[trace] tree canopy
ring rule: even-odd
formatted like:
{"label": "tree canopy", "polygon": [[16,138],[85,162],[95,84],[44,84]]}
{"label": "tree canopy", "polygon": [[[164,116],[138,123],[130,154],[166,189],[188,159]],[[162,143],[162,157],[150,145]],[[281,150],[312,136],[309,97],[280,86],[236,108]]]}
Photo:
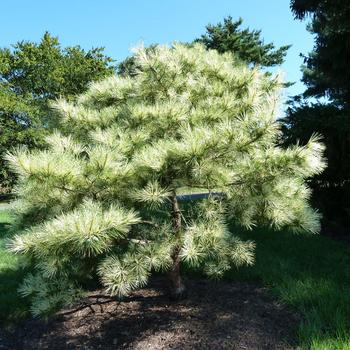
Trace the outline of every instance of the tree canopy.
{"label": "tree canopy", "polygon": [[[43,314],[80,296],[90,280],[99,281],[111,295],[124,295],[145,284],[154,271],[167,272],[174,296],[182,295],[185,289],[180,272],[181,265],[195,266],[211,277],[221,277],[230,267],[254,263],[254,243],[239,238],[229,228],[228,222],[233,218],[237,225],[248,229],[258,225],[268,225],[275,228],[288,227],[296,231],[318,232],[320,215],[307,204],[310,192],[304,180],[321,172],[324,167],[322,156],[323,147],[314,137],[302,147],[294,146],[284,149],[278,146],[280,131],[276,118],[281,81],[278,76],[268,76],[257,68],[251,68],[230,53],[220,54],[214,50],[207,50],[197,43],[193,47],[174,43],[173,47],[157,46],[150,51],[140,47],[135,53],[136,67],[141,67],[132,77],[113,76],[94,84],[75,101],[58,100],[54,105],[60,120],[60,130],[47,137],[49,148],[45,150],[20,150],[7,156],[12,168],[18,175],[15,230],[26,228],[12,241],[12,250],[23,255],[36,272],[27,276],[21,289],[22,295],[31,297],[33,314]],[[204,192],[204,198],[185,205],[181,201],[181,194],[190,190]]]}
{"label": "tree canopy", "polygon": [[105,55],[102,48],[97,48],[86,51],[78,46],[62,48],[57,38],[45,33],[39,44],[25,41],[16,43],[12,48],[0,48],[0,179],[1,186],[9,186],[14,180],[13,175],[9,171],[2,159],[5,151],[14,146],[25,145],[31,148],[43,145],[43,137],[49,124],[53,122],[47,101],[60,97],[72,99],[74,95],[84,92],[91,81],[98,80],[112,73],[114,69],[111,65],[112,59]]}

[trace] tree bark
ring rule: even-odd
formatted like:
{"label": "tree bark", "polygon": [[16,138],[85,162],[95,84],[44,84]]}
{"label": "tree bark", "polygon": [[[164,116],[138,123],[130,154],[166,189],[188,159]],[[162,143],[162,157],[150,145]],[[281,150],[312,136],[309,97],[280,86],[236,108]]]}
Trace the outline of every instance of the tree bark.
{"label": "tree bark", "polygon": [[181,218],[181,213],[178,202],[176,197],[176,193],[174,192],[171,199],[172,203],[172,210],[173,230],[177,243],[173,251],[172,255],[172,259],[173,263],[171,267],[168,275],[170,284],[170,293],[173,298],[178,299],[185,297],[186,293],[186,289],[181,277],[180,266],[180,255],[181,245],[180,239],[181,223],[182,225]]}

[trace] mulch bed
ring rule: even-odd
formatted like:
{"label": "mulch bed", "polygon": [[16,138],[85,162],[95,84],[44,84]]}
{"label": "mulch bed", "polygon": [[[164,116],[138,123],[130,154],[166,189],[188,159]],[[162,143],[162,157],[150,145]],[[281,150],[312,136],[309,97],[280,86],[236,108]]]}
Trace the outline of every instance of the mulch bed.
{"label": "mulch bed", "polygon": [[[220,349],[269,349],[293,349],[293,339],[300,317],[270,296],[264,288],[255,284],[196,280],[188,281],[189,294],[185,300],[171,301],[162,287],[163,283],[157,279],[147,288],[137,291],[122,301],[109,300],[105,297],[96,298],[92,296],[87,300],[92,303],[90,307],[79,309],[64,310],[54,316],[47,322],[35,319],[28,320],[10,331],[0,331],[0,350],[55,349],[135,349],[139,350],[176,349],[182,350],[191,349],[211,350]],[[102,292],[96,291],[94,295]]]}

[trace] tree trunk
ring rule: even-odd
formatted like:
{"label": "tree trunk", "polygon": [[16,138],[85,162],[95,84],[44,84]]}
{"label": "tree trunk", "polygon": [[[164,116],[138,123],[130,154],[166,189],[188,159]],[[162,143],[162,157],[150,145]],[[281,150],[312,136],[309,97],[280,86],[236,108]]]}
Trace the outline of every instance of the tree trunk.
{"label": "tree trunk", "polygon": [[177,244],[173,251],[172,255],[172,259],[173,263],[170,270],[168,275],[170,284],[170,291],[172,298],[179,299],[184,297],[186,293],[186,289],[184,284],[183,284],[180,272],[180,255],[179,257],[181,247],[180,246],[181,242],[180,241],[181,219],[181,214],[178,202],[176,196],[174,191],[172,198],[172,210],[173,228],[174,234],[176,238]]}

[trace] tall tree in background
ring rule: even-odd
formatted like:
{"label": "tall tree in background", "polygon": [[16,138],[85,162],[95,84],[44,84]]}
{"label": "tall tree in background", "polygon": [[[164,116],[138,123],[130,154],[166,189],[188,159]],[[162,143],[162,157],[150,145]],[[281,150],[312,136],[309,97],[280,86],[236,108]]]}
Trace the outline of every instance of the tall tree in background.
{"label": "tall tree in background", "polygon": [[233,21],[231,16],[224,18],[223,23],[219,23],[215,25],[208,25],[206,28],[206,33],[194,41],[204,44],[207,49],[214,49],[221,53],[230,52],[235,54],[243,61],[249,64],[258,65],[265,67],[270,67],[282,64],[290,45],[286,45],[276,49],[273,43],[265,44],[261,36],[261,30],[249,30],[249,28],[243,29],[240,28],[243,22],[242,17],[235,21]]}
{"label": "tall tree in background", "polygon": [[348,221],[350,217],[350,188],[349,184],[350,176],[350,74],[349,68],[350,54],[350,2],[346,0],[329,1],[325,0],[293,0],[290,5],[297,19],[311,19],[307,29],[316,36],[313,51],[304,57],[303,80],[307,87],[306,91],[296,99],[293,105],[288,109],[284,129],[287,143],[298,140],[302,143],[307,141],[312,133],[319,133],[323,135],[326,146],[326,154],[329,165],[325,172],[314,179],[313,185],[316,190],[316,199],[329,221],[342,219]]}
{"label": "tall tree in background", "polygon": [[[223,23],[219,23],[215,25],[208,25],[206,28],[206,33],[199,38],[188,44],[190,46],[197,42],[203,44],[208,49],[214,49],[221,53],[229,52],[233,54],[238,58],[248,64],[253,65],[258,65],[262,67],[271,67],[282,64],[286,55],[290,45],[285,45],[276,49],[273,43],[264,44],[260,30],[240,29],[244,19],[239,18],[237,21],[233,21],[231,17],[225,17]],[[135,75],[137,70],[141,68],[135,65],[135,58],[132,56],[127,58],[118,65],[118,73],[124,76],[130,76]],[[156,45],[151,45],[146,50],[152,50]]]}
{"label": "tall tree in background", "polygon": [[85,91],[90,81],[98,80],[112,73],[114,69],[111,65],[112,59],[105,55],[102,48],[96,48],[86,51],[78,46],[62,48],[57,38],[45,33],[40,43],[26,42],[18,42],[12,49],[6,48],[0,49],[0,190],[11,185],[14,179],[12,174],[3,161],[5,151],[15,146],[24,145],[30,148],[43,146],[43,136],[47,131],[47,127],[53,121],[48,106],[48,100],[60,97],[71,99],[75,95]]}

